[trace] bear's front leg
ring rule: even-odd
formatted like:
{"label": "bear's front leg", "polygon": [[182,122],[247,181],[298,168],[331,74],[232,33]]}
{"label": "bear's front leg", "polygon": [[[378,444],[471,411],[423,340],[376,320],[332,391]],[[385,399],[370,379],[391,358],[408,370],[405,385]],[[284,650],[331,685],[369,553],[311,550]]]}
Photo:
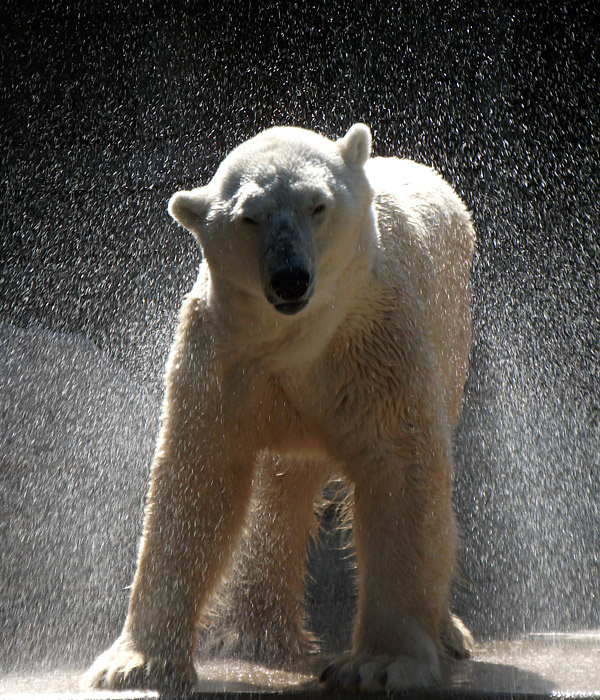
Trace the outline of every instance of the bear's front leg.
{"label": "bear's front leg", "polygon": [[121,635],[112,647],[99,657],[88,672],[87,679],[94,686],[105,688],[187,689],[197,680],[192,658],[196,642],[197,625],[210,596],[220,581],[242,528],[249,499],[252,474],[252,457],[247,454],[251,442],[248,438],[242,451],[236,431],[229,430],[222,411],[193,400],[187,399],[172,385],[167,394],[161,433],[153,465],[138,563],[131,594],[128,615]]}
{"label": "bear's front leg", "polygon": [[451,499],[451,463],[449,441],[430,433],[421,440],[409,434],[390,442],[397,450],[385,450],[375,446],[366,447],[360,459],[347,461],[348,472],[355,484],[355,507],[354,534],[358,562],[359,584],[358,617],[355,626],[352,656],[337,659],[324,670],[320,680],[327,687],[335,686],[349,690],[393,690],[436,685],[441,679],[438,654],[441,647],[440,637],[443,618],[446,613],[455,554],[455,527]]}

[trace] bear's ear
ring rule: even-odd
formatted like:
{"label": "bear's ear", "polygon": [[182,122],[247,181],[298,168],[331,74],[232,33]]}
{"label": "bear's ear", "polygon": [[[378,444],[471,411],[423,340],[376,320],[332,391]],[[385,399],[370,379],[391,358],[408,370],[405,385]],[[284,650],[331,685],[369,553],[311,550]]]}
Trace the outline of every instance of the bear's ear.
{"label": "bear's ear", "polygon": [[180,191],[174,194],[170,199],[168,205],[169,214],[178,222],[187,229],[193,232],[197,232],[204,222],[209,206],[209,197],[204,188],[198,188],[191,191]]}
{"label": "bear's ear", "polygon": [[337,143],[338,148],[343,159],[347,166],[354,169],[361,169],[370,156],[372,138],[370,129],[366,124],[357,123],[352,126],[343,138],[339,139]]}

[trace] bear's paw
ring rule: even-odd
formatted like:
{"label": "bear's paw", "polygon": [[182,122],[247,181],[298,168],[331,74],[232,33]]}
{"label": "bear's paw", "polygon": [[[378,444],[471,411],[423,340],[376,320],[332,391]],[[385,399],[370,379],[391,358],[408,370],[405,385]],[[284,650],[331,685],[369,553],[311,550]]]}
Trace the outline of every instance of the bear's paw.
{"label": "bear's paw", "polygon": [[374,691],[389,691],[424,688],[429,688],[438,684],[441,680],[439,665],[433,665],[407,655],[403,656],[377,655],[346,655],[336,659],[325,668],[320,677],[321,684],[327,689],[336,688],[342,690],[355,692]]}
{"label": "bear's paw", "polygon": [[250,625],[225,625],[211,631],[201,648],[204,655],[220,658],[240,659],[277,667],[294,663],[318,651],[319,646],[316,638],[300,624],[294,625],[279,625],[275,622],[267,627],[261,627]]}
{"label": "bear's paw", "polygon": [[170,659],[142,653],[136,649],[128,639],[119,639],[113,646],[99,656],[84,676],[85,686],[113,690],[136,689],[185,692],[191,690],[197,681],[195,669],[191,660]]}
{"label": "bear's paw", "polygon": [[462,659],[470,658],[473,652],[474,646],[474,640],[471,633],[459,617],[451,613],[449,613],[443,625],[441,637],[446,653],[453,658]]}

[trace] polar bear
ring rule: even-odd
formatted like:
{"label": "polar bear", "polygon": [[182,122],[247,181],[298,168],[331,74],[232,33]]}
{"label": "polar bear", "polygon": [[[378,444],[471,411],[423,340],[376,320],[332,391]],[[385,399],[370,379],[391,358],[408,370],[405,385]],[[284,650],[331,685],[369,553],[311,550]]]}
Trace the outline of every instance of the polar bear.
{"label": "polar bear", "polygon": [[[301,620],[300,596],[314,503],[325,480],[339,473],[354,486],[353,533],[358,565],[358,609],[351,653],[332,661],[320,675],[323,686],[367,690],[426,687],[439,682],[442,644],[466,656],[472,640],[465,626],[449,612],[448,599],[454,569],[456,536],[451,497],[453,468],[452,441],[467,372],[470,341],[469,278],[475,237],[469,212],[448,184],[430,168],[397,158],[370,158],[371,134],[367,126],[357,123],[337,142],[298,127],[272,127],[232,150],[207,186],[174,194],[168,212],[195,235],[204,254],[197,281],[183,303],[178,330],[168,361],[161,430],[152,467],[144,528],[126,621],[120,637],[92,666],[87,677],[98,687],[190,688],[197,680],[193,662],[198,626],[240,543],[255,487],[261,491],[264,520],[248,535],[257,539],[255,560],[248,563],[259,610],[267,616],[271,605],[280,619],[274,641],[302,649],[311,642]],[[258,616],[249,638],[271,622]]]}

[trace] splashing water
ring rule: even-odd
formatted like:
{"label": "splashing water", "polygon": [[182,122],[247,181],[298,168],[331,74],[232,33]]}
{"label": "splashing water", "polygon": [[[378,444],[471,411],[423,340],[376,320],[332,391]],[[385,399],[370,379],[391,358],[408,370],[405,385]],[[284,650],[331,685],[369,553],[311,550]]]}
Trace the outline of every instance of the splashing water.
{"label": "splashing water", "polygon": [[[473,280],[474,330],[471,372],[456,441],[456,503],[463,544],[455,607],[479,636],[509,636],[523,631],[588,628],[600,625],[600,464],[599,144],[598,9],[590,2],[504,9],[473,3],[400,3],[367,17],[361,7],[306,2],[285,10],[267,1],[253,14],[213,3],[209,17],[184,3],[116,4],[9,6],[3,35],[2,130],[4,191],[0,227],[0,671],[84,666],[117,632],[125,614],[160,403],[160,378],[182,294],[191,287],[199,257],[191,240],[167,221],[167,197],[180,187],[206,182],[225,153],[257,130],[278,123],[295,123],[335,136],[359,119],[372,125],[378,155],[403,155],[435,166],[459,191],[473,212],[479,243]],[[314,626],[325,636],[354,599],[341,559],[313,552],[309,604]]]}

